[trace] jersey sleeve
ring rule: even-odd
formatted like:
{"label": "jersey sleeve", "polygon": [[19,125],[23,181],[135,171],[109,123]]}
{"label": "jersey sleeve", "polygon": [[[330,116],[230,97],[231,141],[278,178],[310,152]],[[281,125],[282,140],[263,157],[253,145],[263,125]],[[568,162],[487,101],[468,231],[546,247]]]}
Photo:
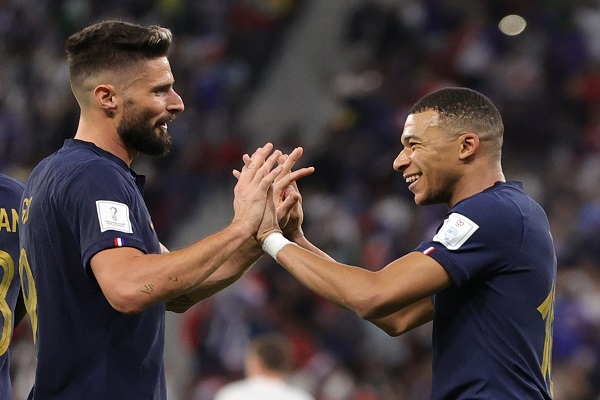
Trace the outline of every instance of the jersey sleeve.
{"label": "jersey sleeve", "polygon": [[137,248],[146,254],[148,250],[141,235],[141,230],[133,214],[134,210],[139,207],[138,198],[135,194],[136,189],[132,176],[130,182],[109,162],[95,162],[93,167],[83,168],[77,172],[70,184],[66,186],[63,195],[65,199],[65,206],[69,208],[64,215],[70,215],[68,223],[75,239],[80,241],[81,257],[83,266],[87,269],[91,258],[100,251],[111,248],[125,246]]}
{"label": "jersey sleeve", "polygon": [[516,256],[521,245],[524,232],[524,223],[522,215],[517,206],[510,202],[499,201],[493,193],[479,195],[461,202],[449,212],[431,240],[422,242],[415,250],[430,256],[443,266],[450,276],[455,286],[460,287],[468,282],[501,270],[510,268],[511,262]]}

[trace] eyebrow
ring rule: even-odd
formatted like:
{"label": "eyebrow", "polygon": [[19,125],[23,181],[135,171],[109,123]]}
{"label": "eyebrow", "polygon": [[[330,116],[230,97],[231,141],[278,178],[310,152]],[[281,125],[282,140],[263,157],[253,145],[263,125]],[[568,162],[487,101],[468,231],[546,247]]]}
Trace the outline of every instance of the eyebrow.
{"label": "eyebrow", "polygon": [[174,82],[168,82],[170,83],[165,83],[156,85],[152,87],[152,90],[167,90],[174,86]]}
{"label": "eyebrow", "polygon": [[421,140],[419,136],[414,134],[415,133],[409,133],[405,134],[402,134],[401,137],[401,142],[407,142],[413,139]]}

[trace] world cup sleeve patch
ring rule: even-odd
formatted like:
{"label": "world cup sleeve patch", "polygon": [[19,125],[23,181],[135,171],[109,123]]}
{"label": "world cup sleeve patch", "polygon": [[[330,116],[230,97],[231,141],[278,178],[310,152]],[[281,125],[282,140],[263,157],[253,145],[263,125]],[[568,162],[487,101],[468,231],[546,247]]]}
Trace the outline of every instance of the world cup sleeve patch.
{"label": "world cup sleeve patch", "polygon": [[433,240],[442,244],[450,250],[458,250],[475,232],[479,227],[476,223],[463,215],[456,213],[451,213],[433,238]]}
{"label": "world cup sleeve patch", "polygon": [[104,232],[110,230],[118,231],[126,233],[132,233],[132,225],[130,220],[129,209],[126,204],[111,201],[99,200],[96,203],[101,232]]}

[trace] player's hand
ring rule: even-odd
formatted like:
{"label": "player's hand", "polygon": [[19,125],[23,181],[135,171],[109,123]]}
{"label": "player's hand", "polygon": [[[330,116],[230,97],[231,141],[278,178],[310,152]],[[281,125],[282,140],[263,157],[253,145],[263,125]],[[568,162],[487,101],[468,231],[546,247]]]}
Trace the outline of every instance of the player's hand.
{"label": "player's hand", "polygon": [[281,172],[275,180],[273,193],[276,207],[278,222],[280,227],[284,232],[292,227],[288,227],[292,213],[297,214],[302,212],[301,205],[301,197],[296,184],[297,180],[303,177],[310,175],[314,172],[314,167],[301,168],[295,171],[291,170],[303,153],[302,147],[297,147],[288,155],[280,155],[278,162],[283,168]]}
{"label": "player's hand", "polygon": [[278,224],[275,206],[273,191],[273,187],[272,184],[268,191],[266,204],[261,222],[256,235],[256,239],[262,244],[264,240],[270,233],[274,232],[281,231]]}
{"label": "player's hand", "polygon": [[[303,212],[301,206],[301,196],[297,188],[296,181],[301,178],[309,175],[314,172],[314,167],[301,168],[295,171],[291,170],[303,153],[303,149],[299,147],[292,151],[289,155],[281,155],[278,160],[279,165],[282,166],[282,170],[276,178],[273,187],[273,194],[278,224],[284,233],[288,232],[290,236],[285,235],[291,240],[292,234],[301,233],[300,225],[303,219]],[[243,155],[244,166],[250,165],[250,157],[247,155]],[[240,171],[234,170],[233,175],[239,179]]]}
{"label": "player's hand", "polygon": [[296,182],[294,182],[286,188],[286,196],[293,196],[294,200],[294,203],[287,216],[287,223],[283,226],[281,228],[283,235],[289,240],[294,241],[298,238],[303,236],[302,225],[304,217],[302,205],[302,196],[298,189]]}
{"label": "player's hand", "polygon": [[234,214],[232,224],[240,224],[249,228],[254,236],[255,235],[263,218],[269,190],[276,177],[281,173],[282,166],[273,167],[281,155],[281,151],[277,150],[270,154],[273,148],[272,143],[267,143],[262,147],[258,148],[251,157],[244,155],[245,162],[242,170],[237,172],[238,181],[234,189],[234,202],[233,200]]}

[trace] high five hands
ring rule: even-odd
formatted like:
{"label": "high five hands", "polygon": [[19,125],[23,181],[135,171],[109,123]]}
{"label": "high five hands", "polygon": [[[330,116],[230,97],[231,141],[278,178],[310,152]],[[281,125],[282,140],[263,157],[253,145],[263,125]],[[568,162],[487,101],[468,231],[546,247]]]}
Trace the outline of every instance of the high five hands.
{"label": "high five hands", "polygon": [[[296,234],[301,233],[301,225],[303,218],[303,213],[301,205],[301,196],[297,188],[296,180],[314,173],[314,167],[306,167],[292,171],[292,169],[301,156],[304,150],[298,146],[288,155],[276,150],[269,156],[273,146],[268,142],[266,145],[256,150],[252,156],[245,154],[243,158],[244,166],[241,171],[234,170],[233,174],[238,180],[234,193],[236,197],[234,204],[242,201],[240,196],[248,190],[248,186],[253,185],[256,190],[255,194],[261,193],[260,200],[256,204],[251,214],[247,214],[248,221],[254,229],[255,237],[261,242],[270,233],[276,231],[282,231],[287,238],[292,239]],[[256,217],[259,204],[263,207],[260,219]],[[278,165],[274,167],[276,161]]]}

